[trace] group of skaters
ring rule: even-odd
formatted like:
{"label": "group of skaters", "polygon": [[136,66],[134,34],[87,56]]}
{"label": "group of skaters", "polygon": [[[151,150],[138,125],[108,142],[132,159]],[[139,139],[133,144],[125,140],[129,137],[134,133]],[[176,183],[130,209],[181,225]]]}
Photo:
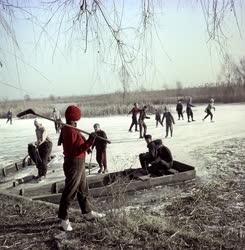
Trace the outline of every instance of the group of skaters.
{"label": "group of skaters", "polygon": [[[140,138],[144,138],[144,137],[147,133],[147,126],[145,122],[145,119],[150,119],[150,117],[146,115],[147,110],[147,106],[143,106],[143,108],[139,108],[138,104],[134,102],[134,107],[130,110],[128,114],[132,114],[132,122],[129,128],[129,132],[132,132],[133,127],[135,127],[135,131],[139,131],[139,137]],[[155,109],[155,116],[156,126],[157,128],[159,123],[162,127],[165,119],[166,133],[165,137],[168,137],[170,131],[170,135],[172,138],[173,134],[173,126],[175,123],[175,121],[171,112],[168,108],[169,107],[165,106],[162,115],[159,109]],[[187,115],[187,121],[190,122],[195,122],[194,118],[192,108],[195,107],[192,103],[192,98],[189,98],[186,103],[186,110],[184,111],[184,107],[182,101],[183,100],[178,100],[177,104],[176,105],[176,109],[179,121],[181,119],[184,120],[184,113],[185,111]],[[214,104],[214,100],[215,99],[211,98],[208,105],[205,110],[206,114],[204,118],[202,119],[203,121],[208,117],[210,116],[210,121],[213,122],[213,116],[212,109],[215,110]],[[139,126],[139,130],[138,129],[138,124]]]}
{"label": "group of skaters", "polygon": [[[107,173],[107,169],[106,148],[108,143],[106,133],[100,127],[98,123],[94,124],[94,132],[89,135],[87,140],[77,128],[77,123],[81,118],[81,111],[78,106],[70,105],[65,112],[65,117],[66,123],[61,123],[61,116],[56,116],[60,121],[53,120],[58,123],[54,126],[59,128],[59,134],[58,145],[63,145],[64,162],[63,167],[65,178],[65,186],[61,197],[58,216],[61,220],[61,227],[66,231],[72,231],[72,227],[69,220],[68,211],[72,200],[76,197],[83,216],[87,220],[104,217],[106,214],[94,212],[91,207],[88,195],[88,187],[85,170],[85,158],[86,154],[91,154],[93,149],[96,148],[96,159],[99,165],[99,173]],[[139,161],[145,174],[156,176],[162,175],[172,168],[173,164],[173,158],[170,150],[163,144],[162,140],[153,140],[152,136],[146,133],[147,128],[144,120],[149,118],[146,113],[147,107],[145,105],[141,110],[135,102],[134,108],[128,113],[132,114],[132,123],[129,130],[131,132],[134,125],[137,132],[139,127],[140,138],[144,138],[147,144],[148,152],[139,155]],[[35,145],[29,146],[30,156],[34,150],[38,151],[40,159],[36,159],[36,163],[38,170],[38,178],[44,178],[47,172],[47,167],[52,148],[52,142],[42,124],[35,120],[34,123],[37,140]],[[163,116],[156,113],[156,121],[162,125],[166,120],[166,137],[170,129],[171,137],[173,132],[172,124],[174,124],[174,119],[171,113],[166,107]],[[212,121],[213,116],[211,111],[214,107],[212,99],[206,110],[207,114],[204,118],[205,120],[209,115]],[[188,110],[188,118],[193,119],[193,113]],[[183,108],[181,116],[181,111],[178,117],[183,119]],[[194,107],[190,102],[189,108]],[[54,113],[57,114],[57,110],[53,109]],[[181,106],[179,101],[177,107]]]}

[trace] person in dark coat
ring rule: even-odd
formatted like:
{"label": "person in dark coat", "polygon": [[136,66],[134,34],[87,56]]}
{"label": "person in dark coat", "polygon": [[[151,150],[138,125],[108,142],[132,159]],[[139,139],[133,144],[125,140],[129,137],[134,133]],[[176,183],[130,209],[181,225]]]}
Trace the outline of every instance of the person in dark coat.
{"label": "person in dark coat", "polygon": [[[99,169],[98,173],[106,173],[108,172],[107,163],[107,159],[106,152],[107,142],[102,140],[98,138],[96,138],[92,146],[92,150],[95,146],[96,150],[96,160],[99,165],[100,169]],[[106,133],[102,130],[101,131],[100,126],[97,122],[95,125],[94,123],[94,128],[96,135],[107,139],[107,137]]]}
{"label": "person in dark coat", "polygon": [[173,124],[175,124],[174,118],[173,117],[171,113],[167,108],[166,106],[164,109],[163,119],[162,117],[162,122],[163,124],[165,118],[166,120],[166,134],[165,136],[167,139],[169,132],[170,129],[171,138],[173,134]]}
{"label": "person in dark coat", "polygon": [[140,154],[139,157],[140,162],[141,166],[145,171],[147,173],[151,173],[149,174],[160,176],[166,173],[168,169],[172,168],[173,162],[173,158],[171,152],[167,147],[162,144],[162,140],[158,139],[153,141],[151,135],[145,135],[145,140],[147,144],[148,152]]}
{"label": "person in dark coat", "polygon": [[[196,107],[193,105],[192,104],[192,98],[190,97],[187,101],[186,107],[186,111],[188,120],[188,122],[195,121],[193,118],[193,114],[192,107]],[[191,121],[190,119],[191,117]]]}
{"label": "person in dark coat", "polygon": [[132,114],[132,122],[129,129],[129,132],[133,132],[132,131],[133,126],[135,126],[135,131],[139,131],[137,129],[138,122],[137,124],[137,115],[140,111],[139,107],[138,109],[138,104],[136,103],[134,103],[134,107],[130,110],[128,114]]}
{"label": "person in dark coat", "polygon": [[42,126],[43,125],[36,120],[35,119],[34,124],[36,128],[35,133],[36,131],[36,136],[37,140],[35,144],[37,149],[37,154],[36,165],[38,170],[38,174],[37,178],[40,182],[44,177],[45,179],[47,172],[48,164],[52,150],[52,142],[50,138],[49,139],[46,129]]}
{"label": "person in dark coat", "polygon": [[[139,121],[138,119],[140,131],[140,137],[138,138],[144,138],[143,136],[145,136],[147,131],[147,127],[144,120],[146,119],[150,119],[151,118],[147,116],[146,113],[147,106],[144,106],[143,109],[140,110]],[[143,131],[143,135],[142,134]]]}
{"label": "person in dark coat", "polygon": [[[85,166],[85,159],[86,153],[91,146],[96,136],[94,133],[90,134],[90,135],[87,141],[82,134],[78,131],[71,127],[63,126],[59,138],[58,145],[63,145],[64,157],[64,163],[63,167],[65,176],[65,186],[61,197],[59,209],[58,216],[61,220],[61,227],[66,231],[72,231],[72,228],[68,218],[68,210],[72,201],[76,196],[78,201],[81,211],[85,218],[85,219],[89,220],[96,217],[99,218],[103,217],[105,215],[92,211],[88,197],[88,187],[86,179]],[[65,113],[66,123],[76,128],[76,123],[81,117],[81,110],[77,107],[72,105],[67,108]]]}
{"label": "person in dark coat", "polygon": [[12,120],[13,114],[11,108],[7,113],[7,119],[6,123],[10,122],[11,126],[12,124]]}
{"label": "person in dark coat", "polygon": [[156,127],[158,127],[158,123],[162,124],[160,125],[163,126],[163,124],[161,120],[161,115],[159,110],[155,109],[155,113]]}
{"label": "person in dark coat", "polygon": [[176,106],[176,110],[178,115],[178,119],[179,121],[181,117],[183,121],[184,120],[183,113],[183,105],[181,101],[182,100],[178,100],[178,102]]}
{"label": "person in dark coat", "polygon": [[211,98],[209,103],[205,110],[206,114],[207,113],[205,117],[204,116],[203,121],[209,116],[210,116],[210,121],[213,122],[213,117],[212,108],[215,112],[214,101],[214,100],[215,99]]}

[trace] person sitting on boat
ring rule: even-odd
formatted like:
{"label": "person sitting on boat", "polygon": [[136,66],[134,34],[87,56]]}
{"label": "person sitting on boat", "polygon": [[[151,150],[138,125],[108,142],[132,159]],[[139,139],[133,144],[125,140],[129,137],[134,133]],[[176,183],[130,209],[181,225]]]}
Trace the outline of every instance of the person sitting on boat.
{"label": "person sitting on boat", "polygon": [[[96,160],[99,165],[100,169],[99,169],[98,173],[106,173],[108,172],[107,165],[107,161],[106,152],[107,142],[105,141],[103,141],[97,137],[96,138],[92,146],[92,150],[95,146],[96,150]],[[99,124],[97,122],[95,125],[94,123],[94,128],[96,135],[107,139],[107,137],[106,133],[102,130],[101,129]]]}
{"label": "person sitting on boat", "polygon": [[166,171],[172,167],[173,163],[173,158],[171,152],[167,147],[162,144],[162,140],[158,139],[156,140],[152,140],[152,136],[148,134],[149,135],[145,135],[145,139],[149,151],[145,153],[143,153],[139,155],[139,159],[141,164],[141,167],[148,173],[159,176],[163,175]]}
{"label": "person sitting on boat", "polygon": [[35,162],[38,170],[38,179],[41,180],[46,176],[48,164],[50,157],[52,149],[52,142],[50,138],[49,139],[46,129],[42,126],[43,125],[36,120],[35,119],[34,123],[36,130],[35,129],[37,141],[35,143],[36,148],[37,152],[37,157],[41,158]]}

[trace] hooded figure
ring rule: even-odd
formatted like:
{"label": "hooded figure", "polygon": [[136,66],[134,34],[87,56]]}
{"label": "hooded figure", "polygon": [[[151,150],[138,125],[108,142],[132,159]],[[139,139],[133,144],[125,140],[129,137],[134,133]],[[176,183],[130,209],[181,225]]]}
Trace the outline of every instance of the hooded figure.
{"label": "hooded figure", "polygon": [[86,153],[91,146],[94,140],[96,135],[94,133],[90,134],[88,140],[77,130],[74,128],[77,126],[77,122],[81,117],[81,111],[77,106],[71,105],[66,109],[65,113],[66,123],[71,127],[65,126],[62,127],[59,140],[57,145],[63,145],[64,162],[63,166],[65,177],[65,186],[61,197],[59,209],[58,216],[61,220],[61,224],[62,228],[66,231],[72,231],[72,228],[68,218],[68,211],[71,202],[76,196],[78,201],[81,211],[85,218],[89,220],[95,217],[102,217],[103,215],[92,211],[90,205],[88,198],[88,187],[86,179],[85,168],[85,159]]}

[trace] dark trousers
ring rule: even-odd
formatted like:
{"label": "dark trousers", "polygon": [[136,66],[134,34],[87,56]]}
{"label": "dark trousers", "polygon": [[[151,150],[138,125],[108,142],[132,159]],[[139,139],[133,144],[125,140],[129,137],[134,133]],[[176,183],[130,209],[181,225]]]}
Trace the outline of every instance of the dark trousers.
{"label": "dark trousers", "polygon": [[167,170],[171,168],[172,166],[172,164],[161,159],[155,161],[151,164],[152,165],[148,167],[147,170],[149,173],[157,176],[161,176],[167,173]]}
{"label": "dark trousers", "polygon": [[[139,121],[139,126],[140,134],[140,138],[144,138],[142,137],[145,136],[147,132],[147,127],[144,121]],[[143,131],[143,136],[142,134]]]}
{"label": "dark trousers", "polygon": [[129,131],[131,131],[133,127],[134,125],[135,127],[135,131],[137,131],[137,123],[138,125],[137,121],[137,117],[132,117],[132,122],[130,126]]}
{"label": "dark trousers", "polygon": [[61,128],[60,124],[61,120],[62,119],[57,119],[57,121],[56,119],[54,123],[55,127],[56,133],[59,133]]}
{"label": "dark trousers", "polygon": [[64,220],[68,219],[68,210],[70,206],[72,199],[73,201],[76,196],[78,201],[82,214],[85,214],[91,212],[90,204],[88,198],[88,188],[85,171],[85,159],[73,158],[65,158],[63,167],[65,176],[65,186],[61,197],[58,215],[59,218]]}
{"label": "dark trousers", "polygon": [[171,138],[173,134],[173,124],[172,123],[170,124],[166,124],[166,137],[168,137],[169,131],[170,129]]}
{"label": "dark trousers", "polygon": [[184,120],[183,113],[182,111],[177,111],[178,113],[178,117],[179,121],[181,117],[183,121]]}
{"label": "dark trousers", "polygon": [[41,160],[41,162],[38,162],[36,165],[38,169],[38,175],[39,177],[44,176],[46,176],[48,165],[48,164],[52,150],[52,142],[48,141],[43,142],[38,148],[39,155]]}
{"label": "dark trousers", "polygon": [[[154,160],[151,155],[147,152],[148,153],[141,153],[139,156],[140,163],[142,168],[148,173],[155,175],[160,176],[166,173],[168,169],[172,167],[172,163],[167,162],[161,159]],[[151,166],[148,165],[152,164],[151,165]]]}
{"label": "dark trousers", "polygon": [[12,117],[8,117],[6,123],[8,123],[10,121],[11,126],[12,124]]}
{"label": "dark trousers", "polygon": [[186,110],[187,114],[187,115],[188,120],[189,122],[191,117],[192,121],[194,121],[193,116],[192,108],[191,110],[190,108]]}
{"label": "dark trousers", "polygon": [[207,111],[207,115],[202,119],[205,120],[209,115],[212,122],[213,116],[213,115],[211,111],[212,110],[207,109],[206,113]]}
{"label": "dark trousers", "polygon": [[99,165],[100,169],[103,169],[103,166],[105,171],[107,168],[107,159],[106,152],[105,148],[104,150],[98,150],[97,148],[96,153],[96,160]]}
{"label": "dark trousers", "polygon": [[151,155],[147,152],[145,153],[141,153],[139,156],[140,163],[142,168],[146,170],[147,170],[149,164],[154,160]]}

